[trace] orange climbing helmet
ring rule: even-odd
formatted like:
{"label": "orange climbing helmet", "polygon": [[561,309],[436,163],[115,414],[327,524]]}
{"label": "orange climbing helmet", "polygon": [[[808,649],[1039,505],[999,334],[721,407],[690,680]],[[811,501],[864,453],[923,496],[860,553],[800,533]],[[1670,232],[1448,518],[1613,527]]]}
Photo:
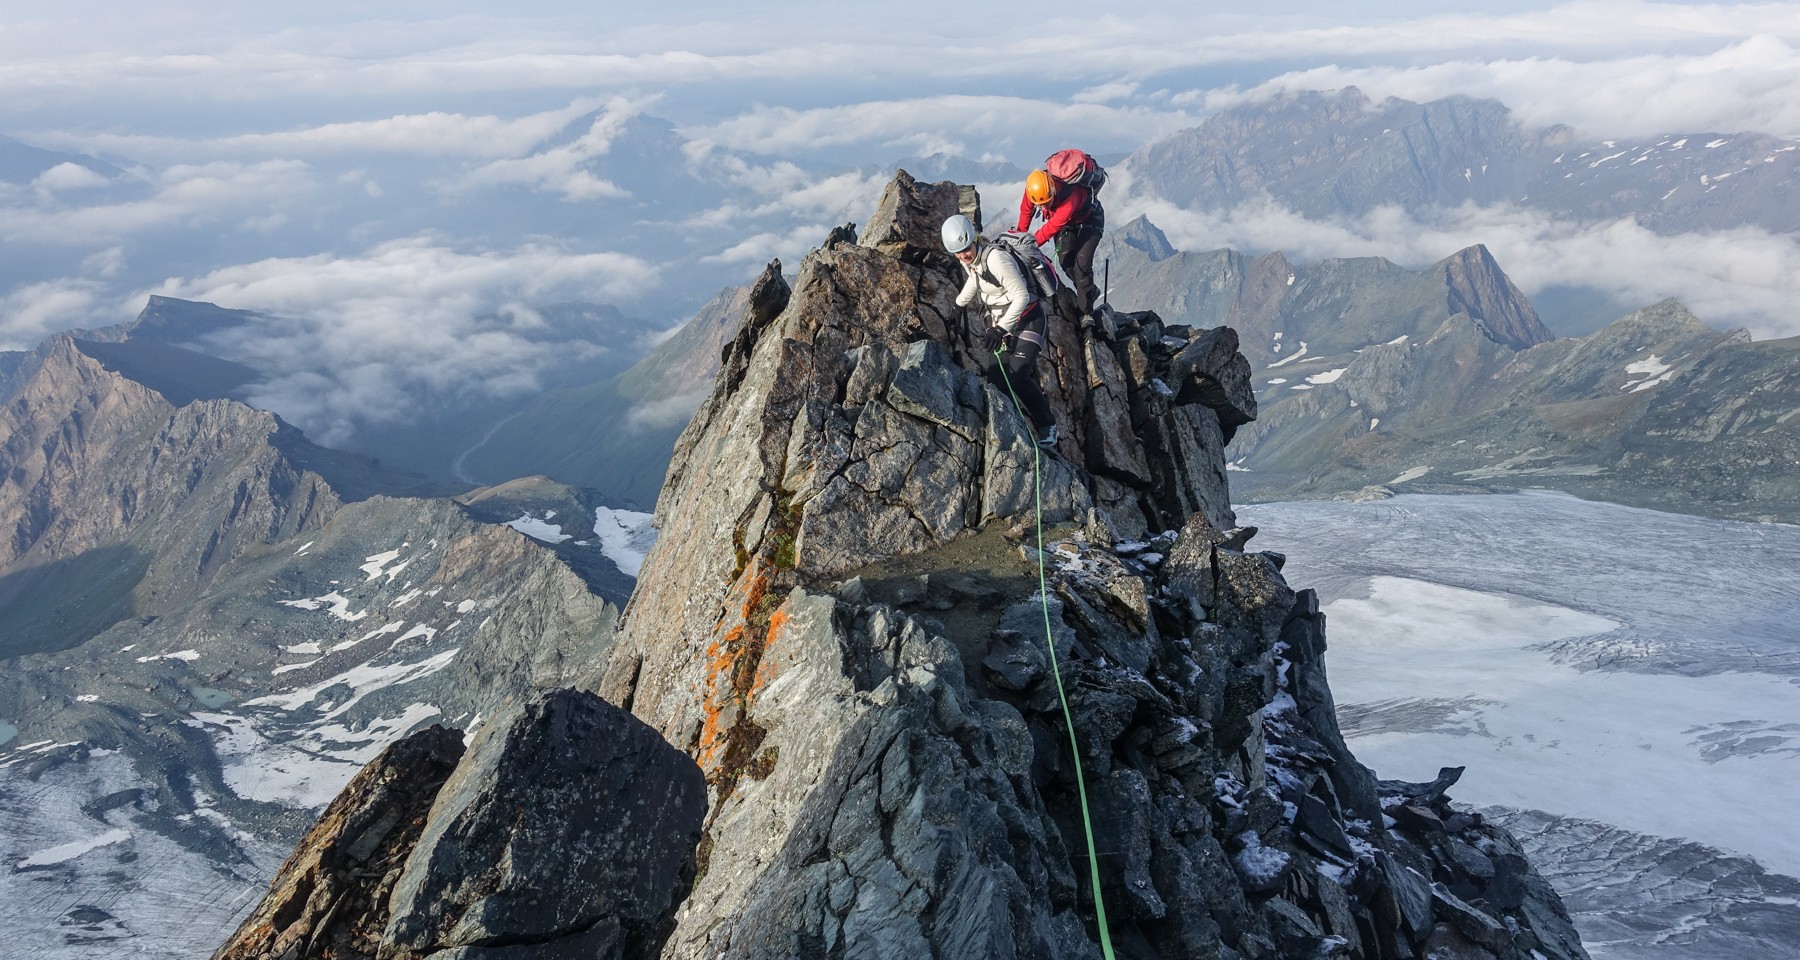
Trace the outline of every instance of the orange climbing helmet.
{"label": "orange climbing helmet", "polygon": [[1030,203],[1041,206],[1050,202],[1054,194],[1054,188],[1051,176],[1044,169],[1036,169],[1031,172],[1026,179],[1025,190],[1026,197]]}

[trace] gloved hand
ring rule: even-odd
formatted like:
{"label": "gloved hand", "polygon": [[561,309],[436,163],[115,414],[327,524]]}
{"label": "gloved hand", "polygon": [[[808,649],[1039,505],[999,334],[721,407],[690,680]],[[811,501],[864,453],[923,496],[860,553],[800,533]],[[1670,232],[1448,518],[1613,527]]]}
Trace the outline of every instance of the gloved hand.
{"label": "gloved hand", "polygon": [[991,352],[997,351],[1005,341],[1005,332],[997,327],[990,326],[982,333],[982,342],[986,349]]}

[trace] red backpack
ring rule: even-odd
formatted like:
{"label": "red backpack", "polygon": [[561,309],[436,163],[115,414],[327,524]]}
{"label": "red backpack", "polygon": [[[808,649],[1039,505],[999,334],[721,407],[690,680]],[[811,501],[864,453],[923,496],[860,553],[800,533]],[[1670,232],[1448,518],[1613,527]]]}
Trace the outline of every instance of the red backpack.
{"label": "red backpack", "polygon": [[1096,196],[1106,181],[1106,173],[1092,156],[1083,151],[1071,148],[1058,151],[1046,159],[1044,168],[1049,175],[1064,183],[1088,187]]}

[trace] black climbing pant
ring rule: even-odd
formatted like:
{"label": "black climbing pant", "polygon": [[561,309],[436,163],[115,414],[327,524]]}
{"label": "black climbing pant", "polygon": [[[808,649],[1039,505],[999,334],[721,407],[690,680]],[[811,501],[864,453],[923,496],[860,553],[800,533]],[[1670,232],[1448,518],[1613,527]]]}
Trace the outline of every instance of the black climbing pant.
{"label": "black climbing pant", "polygon": [[1073,285],[1080,314],[1092,314],[1100,301],[1100,292],[1095,281],[1093,265],[1098,244],[1104,232],[1104,211],[1096,203],[1086,221],[1066,227],[1058,233],[1055,242],[1060,266]]}
{"label": "black climbing pant", "polygon": [[1017,334],[1007,338],[1005,350],[999,357],[982,351],[984,375],[1005,395],[1009,388],[1016,395],[1033,424],[1036,436],[1042,438],[1056,420],[1037,380],[1036,361],[1041,351],[1046,333],[1046,313],[1040,301],[1034,303],[1021,318]]}

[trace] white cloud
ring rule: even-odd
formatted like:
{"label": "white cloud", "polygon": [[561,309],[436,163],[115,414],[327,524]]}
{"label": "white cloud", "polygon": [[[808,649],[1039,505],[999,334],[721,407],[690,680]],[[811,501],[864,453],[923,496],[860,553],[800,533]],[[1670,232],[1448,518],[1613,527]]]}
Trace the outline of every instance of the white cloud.
{"label": "white cloud", "polygon": [[272,160],[253,164],[222,162],[173,166],[157,177],[154,194],[147,199],[80,207],[0,206],[0,238],[14,241],[85,245],[169,226],[217,222],[238,217],[249,211],[265,211],[297,200],[314,185],[309,166],[298,161]]}
{"label": "white cloud", "polygon": [[1078,92],[1071,97],[1072,101],[1079,103],[1103,103],[1128,99],[1137,93],[1141,86],[1138,82],[1115,81],[1105,83]]}
{"label": "white cloud", "polygon": [[1227,92],[1207,98],[1209,107],[1218,108],[1288,90],[1335,89],[1354,84],[1377,101],[1389,96],[1422,102],[1457,93],[1502,100],[1525,124],[1539,127],[1563,122],[1596,134],[1638,136],[1677,132],[1768,132],[1784,136],[1800,135],[1800,99],[1791,94],[1800,87],[1800,49],[1780,38],[1764,35],[1701,54],[1658,54],[1589,61],[1549,58],[1483,61],[1462,60],[1418,66],[1324,66],[1282,75],[1241,94]]}
{"label": "white cloud", "polygon": [[48,334],[77,327],[103,325],[119,318],[103,315],[98,288],[93,282],[61,277],[56,280],[22,285],[0,297],[0,350],[29,350]]}
{"label": "white cloud", "polygon": [[1661,235],[1627,219],[1595,223],[1560,221],[1539,212],[1512,206],[1464,206],[1417,218],[1396,207],[1383,207],[1355,219],[1310,220],[1265,196],[1222,212],[1196,212],[1158,201],[1121,207],[1120,224],[1140,212],[1147,213],[1179,249],[1281,250],[1298,263],[1340,257],[1378,256],[1418,269],[1472,244],[1486,244],[1507,274],[1529,295],[1556,285],[1590,286],[1629,302],[1644,305],[1673,296],[1713,325],[1747,327],[1758,340],[1800,335],[1800,316],[1791,307],[1800,300],[1800,237],[1747,227],[1732,230]]}
{"label": "white cloud", "polygon": [[47,148],[109,153],[139,157],[217,157],[223,155],[278,156],[321,156],[335,154],[392,154],[483,159],[521,155],[574,120],[602,106],[600,98],[580,98],[563,107],[510,118],[490,114],[476,115],[439,111],[416,114],[398,114],[380,119],[342,121],[280,131],[247,133],[215,137],[185,137],[112,131],[46,130],[29,134],[29,140]]}
{"label": "white cloud", "polygon": [[385,243],[361,255],[271,259],[224,268],[194,279],[172,279],[150,292],[256,311],[272,316],[249,329],[232,331],[205,347],[263,370],[267,379],[250,398],[296,423],[323,443],[342,442],[359,424],[401,422],[415,417],[419,403],[471,390],[506,397],[539,388],[538,372],[573,352],[605,349],[591,343],[548,341],[529,336],[543,321],[528,304],[574,300],[601,302],[639,296],[658,283],[656,268],[636,258],[616,253],[578,253],[535,244],[505,251],[462,252],[427,236]]}
{"label": "white cloud", "polygon": [[[1715,49],[1761,35],[1800,41],[1800,25],[1794,3],[1661,3],[1644,0],[1578,0],[1541,8],[1512,8],[1503,13],[1454,11],[1433,4],[1429,10],[1376,12],[1360,17],[1340,9],[1272,19],[1259,17],[1217,29],[1179,32],[1171,20],[1143,17],[1119,35],[1138,44],[1124,76],[1144,77],[1167,71],[1231,63],[1331,62],[1416,64],[1435,61],[1478,61],[1498,56],[1561,57],[1585,63],[1657,52]],[[1094,45],[1112,52],[1104,41]]]}
{"label": "white cloud", "polygon": [[792,228],[785,233],[763,232],[742,240],[718,254],[703,258],[703,262],[761,264],[778,257],[786,264],[796,264],[808,252],[819,245],[831,228],[825,224],[802,224]]}
{"label": "white cloud", "polygon": [[711,386],[699,390],[633,406],[626,416],[626,425],[634,429],[663,428],[685,424],[711,393]]}
{"label": "white cloud", "polygon": [[[848,222],[864,223],[872,212],[888,179],[887,174],[851,172],[813,179],[785,161],[767,169],[751,166],[726,156],[726,179],[743,190],[727,192],[734,198],[720,202],[685,221],[682,226],[728,237],[741,236],[747,227],[758,231],[720,252],[702,258],[703,262],[762,264],[777,256],[792,265],[821,241],[831,228]],[[773,221],[793,224],[784,230],[757,229]]]}
{"label": "white cloud", "polygon": [[84,274],[106,278],[117,277],[125,268],[128,263],[123,246],[113,246],[94,253],[84,259],[81,265]]}
{"label": "white cloud", "polygon": [[84,166],[71,162],[63,162],[52,167],[40,174],[32,183],[33,187],[46,193],[53,193],[58,191],[88,189],[104,186],[109,182],[106,177]]}
{"label": "white cloud", "polygon": [[794,155],[822,147],[863,144],[889,151],[966,153],[966,140],[986,144],[1011,141],[1016,133],[1054,129],[1084,131],[1088,138],[1108,138],[1137,142],[1162,136],[1193,124],[1197,118],[1185,112],[1137,106],[1111,106],[1099,103],[1071,103],[997,95],[947,95],[915,99],[872,101],[805,109],[759,106],[730,119],[682,131],[703,145],[717,145],[761,154]]}
{"label": "white cloud", "polygon": [[116,3],[110,16],[43,11],[0,32],[0,89],[27,94],[34,103],[93,99],[197,97],[214,102],[333,97],[448,95],[556,90],[714,88],[805,82],[842,85],[847,77],[893,89],[970,90],[1027,77],[1065,84],[1105,97],[1138,81],[1153,91],[1164,78],[1226,65],[1309,62],[1417,64],[1434,60],[1558,57],[1579,61],[1722,46],[1761,36],[1800,41],[1794,3],[1657,3],[1644,0],[1595,0],[1507,5],[1503,12],[1448,9],[1446,4],[1394,2],[1345,6],[1316,2],[1287,3],[1280,11],[1197,12],[1191,4],[1142,1],[1126,13],[1097,11],[1092,2],[1042,2],[1032,8],[1030,29],[1022,30],[1016,8],[922,1],[871,31],[866,7],[818,2],[768,3],[736,8],[675,3],[607,7],[601,14],[570,5],[534,3],[501,18],[448,4],[385,10],[379,17],[325,3],[286,13],[213,11],[203,19]]}
{"label": "white cloud", "polygon": [[642,111],[645,102],[615,98],[608,102],[584,133],[572,142],[525,157],[497,160],[480,167],[463,178],[459,186],[466,187],[514,184],[561,194],[570,202],[628,196],[628,192],[584,169],[583,165],[609,152],[613,142],[624,129],[627,122]]}

